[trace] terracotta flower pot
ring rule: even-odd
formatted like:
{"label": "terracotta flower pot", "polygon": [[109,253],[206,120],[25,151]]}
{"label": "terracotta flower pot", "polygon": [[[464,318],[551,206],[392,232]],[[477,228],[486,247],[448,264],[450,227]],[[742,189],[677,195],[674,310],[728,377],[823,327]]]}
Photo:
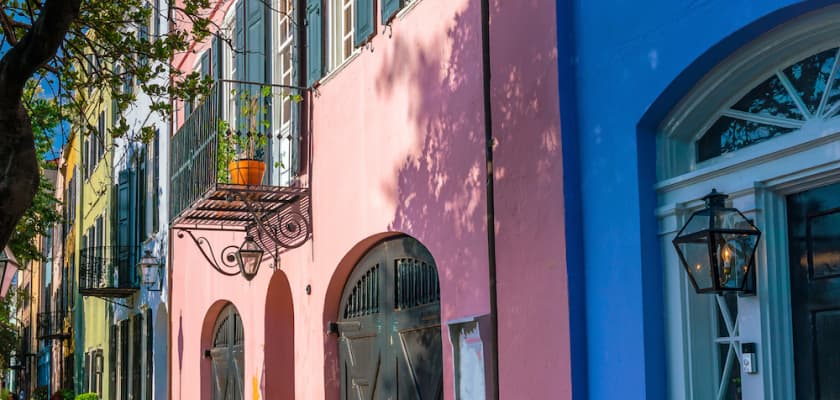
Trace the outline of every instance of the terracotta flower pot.
{"label": "terracotta flower pot", "polygon": [[261,185],[265,169],[265,163],[260,160],[253,160],[245,159],[243,160],[234,160],[229,163],[230,181],[231,184],[244,185]]}

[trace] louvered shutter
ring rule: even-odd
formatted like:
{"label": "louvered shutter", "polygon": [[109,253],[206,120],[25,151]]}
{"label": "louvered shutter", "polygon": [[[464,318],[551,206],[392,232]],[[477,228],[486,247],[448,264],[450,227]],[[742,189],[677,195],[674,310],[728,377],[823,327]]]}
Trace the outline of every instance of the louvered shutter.
{"label": "louvered shutter", "polygon": [[[131,205],[129,170],[121,170],[118,176],[117,203],[117,211],[116,215],[117,223],[117,240],[118,246],[116,251],[118,270],[120,272],[126,268],[130,261],[130,253],[128,250],[131,243]],[[121,273],[118,279],[124,279]]]}
{"label": "louvered shutter", "polygon": [[159,203],[160,197],[159,193],[160,171],[160,131],[156,129],[153,145],[153,164],[152,185],[151,190],[153,198],[152,203],[152,228],[153,232],[158,232],[159,228],[159,209],[160,205]]}
{"label": "louvered shutter", "polygon": [[145,375],[146,385],[145,383],[146,391],[145,400],[152,400],[153,388],[153,380],[154,360],[153,353],[154,349],[153,344],[153,339],[154,335],[152,314],[150,309],[145,310],[146,334],[146,366]]}
{"label": "louvered shutter", "polygon": [[120,377],[119,381],[120,393],[120,400],[129,400],[128,392],[129,354],[129,320],[127,319],[120,322],[120,342],[119,346],[120,358],[119,365],[120,363]]}
{"label": "louvered shutter", "polygon": [[222,46],[222,41],[216,36],[214,36],[211,43],[212,73],[212,77],[216,80],[221,79],[222,75],[222,53],[223,55]]}
{"label": "louvered shutter", "polygon": [[[147,182],[147,172],[148,167],[147,158],[145,154],[146,148],[138,155],[139,162],[139,167],[135,177],[136,181],[136,197],[137,205],[135,210],[137,225],[137,239],[136,243],[132,243],[132,247],[140,242],[149,235],[147,223],[147,201],[148,197]],[[136,262],[138,260],[132,260]]]}
{"label": "louvered shutter", "polygon": [[[268,82],[269,63],[271,58],[271,51],[269,47],[269,34],[267,30],[266,6],[264,0],[247,0],[246,13],[246,30],[245,37],[246,59],[245,63],[246,71],[246,82],[263,83]],[[271,114],[268,101],[262,97],[261,85],[254,84],[246,87],[248,98],[259,97],[260,111],[251,111],[257,113],[257,126],[252,128],[263,134],[270,133],[271,126],[264,126],[263,121],[270,122]],[[270,155],[270,151],[266,152],[264,148],[258,148],[254,157],[265,161],[267,165],[272,165],[271,160],[265,156]]]}
{"label": "louvered shutter", "polygon": [[85,371],[83,371],[83,383],[85,393],[90,392],[90,371],[91,373],[90,364],[90,353],[85,351],[84,356],[84,367]]}
{"label": "louvered shutter", "polygon": [[141,382],[143,357],[142,356],[142,346],[143,314],[136,314],[133,319],[132,348],[131,362],[132,376],[132,400],[141,400],[142,388]]}
{"label": "louvered shutter", "polygon": [[128,168],[129,190],[129,199],[128,210],[129,216],[128,257],[128,263],[121,266],[121,280],[124,285],[130,286],[133,284],[136,273],[137,251],[136,247],[139,242],[140,232],[140,226],[139,222],[141,214],[140,210],[140,197],[145,194],[139,192],[140,180],[138,177],[138,172],[136,168]]}
{"label": "louvered shutter", "polygon": [[402,5],[402,0],[381,0],[381,20],[382,24],[386,24],[390,22],[397,13]]}
{"label": "louvered shutter", "polygon": [[306,54],[307,76],[307,86],[312,87],[323,75],[323,39],[322,35],[323,17],[321,0],[306,0]]}
{"label": "louvered shutter", "polygon": [[116,325],[112,325],[108,328],[110,329],[109,342],[109,387],[110,389],[109,400],[116,400],[117,386],[117,335],[118,333]]}
{"label": "louvered shutter", "polygon": [[356,47],[360,46],[372,36],[374,32],[374,24],[373,0],[356,0],[355,5],[354,43]]}

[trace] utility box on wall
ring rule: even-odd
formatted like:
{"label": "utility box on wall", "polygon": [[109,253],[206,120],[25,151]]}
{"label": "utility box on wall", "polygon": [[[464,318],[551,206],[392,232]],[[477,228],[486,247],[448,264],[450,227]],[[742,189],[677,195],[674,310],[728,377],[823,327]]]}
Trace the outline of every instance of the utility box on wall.
{"label": "utility box on wall", "polygon": [[449,335],[453,353],[455,396],[455,400],[483,400],[492,397],[494,388],[493,383],[495,378],[492,364],[493,342],[491,335],[490,315],[483,315],[448,321]]}

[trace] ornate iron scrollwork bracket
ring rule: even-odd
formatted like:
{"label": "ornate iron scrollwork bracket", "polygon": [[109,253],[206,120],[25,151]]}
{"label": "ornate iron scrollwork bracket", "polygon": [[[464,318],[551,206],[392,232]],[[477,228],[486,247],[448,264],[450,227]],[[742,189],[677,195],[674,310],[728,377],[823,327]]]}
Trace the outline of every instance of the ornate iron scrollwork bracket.
{"label": "ornate iron scrollwork bracket", "polygon": [[204,237],[197,237],[189,230],[180,228],[176,230],[178,238],[183,238],[185,233],[191,238],[203,256],[211,266],[218,272],[227,276],[235,276],[240,274],[240,272],[235,254],[239,247],[235,245],[231,245],[224,248],[219,255],[222,262],[217,261],[213,248],[209,240]]}
{"label": "ornate iron scrollwork bracket", "polygon": [[[279,262],[279,249],[293,249],[302,246],[310,236],[312,228],[308,213],[310,207],[307,203],[306,210],[301,210],[292,205],[277,211],[267,212],[258,209],[244,196],[239,196],[238,200],[242,201],[248,211],[252,215],[254,223],[246,229],[255,237],[262,248],[274,258],[276,267]],[[267,242],[274,246],[266,246]]]}

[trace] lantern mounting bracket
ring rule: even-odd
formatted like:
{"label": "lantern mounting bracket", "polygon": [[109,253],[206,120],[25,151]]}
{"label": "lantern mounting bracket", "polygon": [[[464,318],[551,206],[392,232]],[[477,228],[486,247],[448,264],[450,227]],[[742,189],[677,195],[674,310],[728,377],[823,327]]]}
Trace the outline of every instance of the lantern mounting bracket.
{"label": "lantern mounting bracket", "polygon": [[209,264],[218,272],[226,276],[237,276],[240,272],[236,260],[235,253],[238,249],[238,246],[232,245],[223,248],[219,255],[221,262],[217,261],[215,253],[211,243],[206,237],[202,236],[196,237],[191,230],[180,228],[176,230],[178,238],[183,238],[185,233],[189,236]]}

